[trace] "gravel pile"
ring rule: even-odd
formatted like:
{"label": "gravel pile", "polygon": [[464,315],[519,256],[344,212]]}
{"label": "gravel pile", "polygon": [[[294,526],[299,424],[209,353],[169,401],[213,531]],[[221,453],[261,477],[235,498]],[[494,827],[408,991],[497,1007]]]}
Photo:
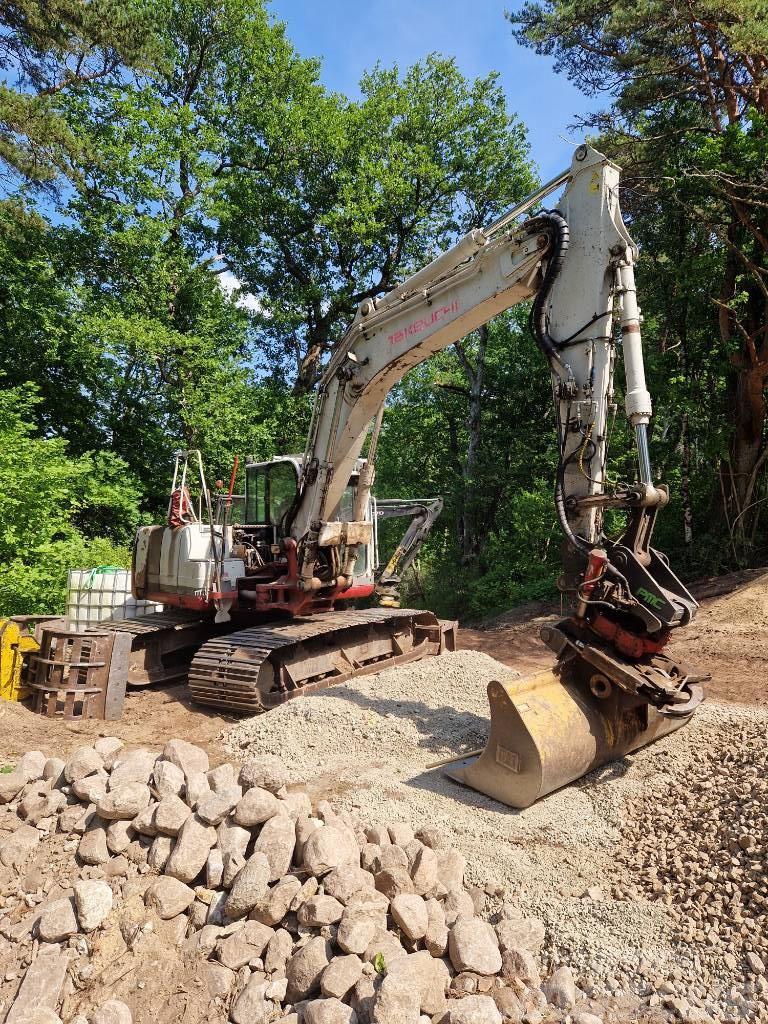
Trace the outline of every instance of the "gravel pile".
{"label": "gravel pile", "polygon": [[[373,821],[396,819],[434,825],[467,859],[467,878],[483,888],[504,887],[519,912],[542,919],[547,929],[540,957],[547,967],[567,962],[587,993],[636,994],[667,1012],[703,1013],[725,1020],[768,1019],[762,977],[738,944],[728,959],[712,948],[708,928],[695,928],[691,941],[681,941],[681,914],[676,907],[689,897],[672,886],[663,899],[643,879],[643,868],[653,869],[654,813],[669,811],[670,844],[679,844],[675,855],[686,865],[688,849],[696,850],[702,835],[688,834],[671,794],[685,794],[688,781],[699,770],[725,818],[742,812],[722,760],[724,750],[739,751],[746,736],[768,733],[768,711],[706,703],[683,729],[623,761],[606,767],[524,811],[513,811],[449,781],[440,769],[426,770],[429,762],[484,745],[488,729],[487,682],[511,671],[483,654],[465,651],[388,671],[296,701],[233,727],[224,740],[236,757],[278,752],[313,793],[332,793],[343,806]],[[766,928],[753,903],[742,911],[752,933]],[[718,873],[709,880],[728,905],[726,880]],[[716,870],[705,858],[700,865],[704,873]],[[754,834],[764,858],[764,836]],[[638,836],[646,836],[647,847],[635,847]],[[489,911],[499,909],[488,896]],[[734,988],[743,995],[735,1004]]]}
{"label": "gravel pile", "polygon": [[664,906],[674,930],[674,940],[686,954],[695,949],[696,993],[709,1001],[719,1001],[722,1012],[747,1018],[750,1006],[758,1002],[768,1004],[768,798],[768,752],[765,715],[723,707],[709,710],[713,720],[704,744],[687,744],[685,776],[681,778],[671,777],[661,792],[628,805],[620,861],[626,868],[626,878],[632,880],[628,896],[644,898]]}
{"label": "gravel pile", "polygon": [[[0,962],[7,967],[1,988],[6,1024],[129,1024],[160,1020],[161,1008],[183,990],[180,973],[156,986],[164,945],[176,946],[207,995],[184,1010],[183,1021],[310,1024],[479,1024],[562,1022],[600,1024],[599,1007],[580,992],[567,965],[542,973],[538,955],[544,940],[544,922],[523,914],[499,885],[490,890],[497,909],[490,915],[485,892],[465,885],[465,858],[431,824],[418,830],[399,820],[363,828],[357,817],[322,800],[314,808],[306,790],[286,788],[292,779],[283,761],[271,755],[250,758],[240,769],[228,763],[210,770],[206,752],[182,740],[170,740],[162,752],[124,749],[119,739],[103,738],[63,760],[34,751],[24,755],[11,773],[0,776],[2,910],[0,914]],[[140,1012],[132,1012],[129,997],[93,1003],[88,990],[98,982],[109,991],[131,971],[136,999],[148,985],[155,998]],[[165,930],[143,959],[134,955],[161,925]],[[97,961],[100,937],[111,929],[116,941]]]}

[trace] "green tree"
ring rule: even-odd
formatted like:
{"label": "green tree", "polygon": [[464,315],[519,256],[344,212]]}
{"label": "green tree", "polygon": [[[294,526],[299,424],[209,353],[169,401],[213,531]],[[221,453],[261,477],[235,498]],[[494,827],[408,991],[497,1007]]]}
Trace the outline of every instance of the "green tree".
{"label": "green tree", "polygon": [[37,437],[31,425],[34,405],[41,400],[32,386],[0,390],[0,477],[4,482],[0,497],[0,615],[63,612],[68,568],[109,563],[127,565],[129,560],[127,544],[139,518],[136,482],[129,476],[125,464],[106,453],[90,453],[73,459],[68,453],[66,440]]}
{"label": "green tree", "polygon": [[61,174],[76,174],[76,165],[96,156],[95,150],[85,147],[58,104],[62,94],[86,91],[95,81],[114,81],[125,77],[127,67],[146,66],[160,58],[159,31],[163,3],[155,0],[2,0],[0,7],[0,71],[5,72],[5,80],[0,85],[0,163],[9,174],[38,185],[54,183]]}
{"label": "green tree", "polygon": [[726,0],[669,5],[655,0],[608,4],[601,0],[528,2],[510,16],[519,41],[555,58],[555,65],[589,95],[610,94],[613,107],[585,120],[585,125],[600,133],[599,143],[624,166],[624,203],[643,248],[640,283],[645,289],[645,306],[661,355],[657,367],[675,376],[672,390],[660,371],[662,420],[667,420],[681,466],[680,484],[686,496],[682,512],[686,539],[693,537],[692,492],[706,508],[720,504],[734,560],[756,558],[757,526],[766,498],[765,465],[768,455],[765,388],[768,381],[768,93],[768,24],[763,0]]}
{"label": "green tree", "polygon": [[274,139],[254,138],[248,120],[232,130],[242,141],[231,174],[221,181],[219,245],[230,265],[261,303],[260,331],[275,358],[294,375],[297,393],[312,389],[325,359],[362,300],[383,294],[469,229],[511,204],[531,187],[532,175],[523,125],[508,112],[497,74],[468,83],[451,60],[433,55],[404,72],[378,67],[362,77],[360,102],[308,89],[305,101],[287,110]]}

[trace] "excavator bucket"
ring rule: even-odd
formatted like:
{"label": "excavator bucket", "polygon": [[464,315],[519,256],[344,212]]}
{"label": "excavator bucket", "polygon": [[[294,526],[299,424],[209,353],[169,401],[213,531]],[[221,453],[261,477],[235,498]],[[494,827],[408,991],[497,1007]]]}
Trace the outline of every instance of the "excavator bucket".
{"label": "excavator bucket", "polygon": [[603,764],[627,754],[680,727],[688,718],[661,715],[646,703],[614,686],[601,698],[594,696],[587,685],[564,665],[554,671],[547,671],[528,677],[489,682],[488,689],[491,718],[491,730],[486,746],[480,755],[451,763],[445,772],[449,777],[512,807],[524,808]]}

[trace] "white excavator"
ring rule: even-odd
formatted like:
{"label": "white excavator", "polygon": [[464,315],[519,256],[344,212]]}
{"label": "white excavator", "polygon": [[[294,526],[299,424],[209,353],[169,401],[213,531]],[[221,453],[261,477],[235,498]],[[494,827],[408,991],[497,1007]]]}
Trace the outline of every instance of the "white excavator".
{"label": "white excavator", "polygon": [[[364,300],[330,360],[318,389],[305,454],[246,466],[246,497],[235,514],[225,500],[221,514],[193,515],[183,481],[177,481],[168,525],[140,528],[134,554],[135,597],[164,603],[167,614],[216,615],[188,670],[191,695],[200,704],[253,713],[333,683],[454,647],[455,629],[427,612],[389,607],[355,609],[348,604],[373,594],[376,515],[371,498],[377,444],[387,395],[410,369],[519,303],[532,300],[530,329],[551,374],[558,458],[553,507],[564,538],[562,588],[572,596],[573,614],[541,632],[557,659],[552,671],[527,678],[502,678],[490,685],[491,730],[487,748],[450,766],[449,775],[512,806],[525,806],[604,762],[635,749],[686,722],[703,697],[702,677],[662,653],[671,631],[689,623],[698,604],[650,542],[657,513],[668,503],[668,490],[652,478],[647,433],[652,408],[645,380],[634,267],[637,253],[618,209],[619,168],[590,146],[577,147],[570,167],[488,227],[475,229],[439,257],[382,297]],[[637,480],[614,487],[605,476],[609,422],[614,406],[614,366],[619,353],[624,358],[625,407],[637,447]],[[603,531],[604,512],[611,507],[627,514],[622,536],[610,538]],[[529,213],[548,195],[565,185],[558,210]]]}

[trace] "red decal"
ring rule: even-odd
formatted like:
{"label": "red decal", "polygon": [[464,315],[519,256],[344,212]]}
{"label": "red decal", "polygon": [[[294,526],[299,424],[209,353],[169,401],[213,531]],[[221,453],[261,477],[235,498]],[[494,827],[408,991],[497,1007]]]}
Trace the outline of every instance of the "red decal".
{"label": "red decal", "polygon": [[391,345],[402,343],[409,338],[429,329],[451,314],[457,313],[461,307],[457,299],[450,304],[435,308],[428,317],[420,317],[407,326],[389,335],[388,340]]}

